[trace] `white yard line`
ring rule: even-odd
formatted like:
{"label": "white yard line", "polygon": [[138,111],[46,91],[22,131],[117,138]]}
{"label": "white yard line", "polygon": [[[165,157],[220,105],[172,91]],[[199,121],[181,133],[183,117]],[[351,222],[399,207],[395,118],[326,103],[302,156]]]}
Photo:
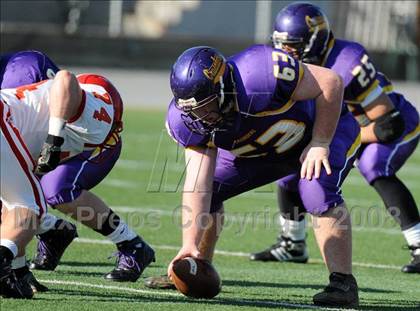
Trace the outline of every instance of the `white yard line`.
{"label": "white yard line", "polygon": [[[129,287],[106,285],[94,284],[85,282],[67,281],[58,280],[52,279],[40,279],[39,281],[42,283],[60,285],[67,285],[72,286],[94,288],[127,292],[134,293],[150,295],[172,297],[183,297],[181,294],[176,292],[158,291],[130,288]],[[217,297],[211,300],[216,302],[219,301],[223,304],[224,300],[229,303],[236,302],[244,304],[267,306],[287,307],[307,309],[323,309],[313,305],[299,304],[294,304],[290,303],[273,301],[255,300],[240,299],[228,298],[219,298]],[[328,308],[328,310],[338,310],[340,309]]]}
{"label": "white yard line", "polygon": [[[149,171],[153,169],[153,162],[147,161],[142,161],[123,159],[119,159],[115,165],[116,168],[131,170],[140,170]],[[172,164],[168,166],[165,168],[171,171],[182,173],[185,169],[184,163],[182,160],[182,163],[170,163]],[[159,162],[158,164],[163,168],[164,164]]]}
{"label": "white yard line", "polygon": [[[388,265],[368,263],[354,262],[353,263],[354,266],[369,268],[388,269],[396,270],[400,270],[401,267],[394,265]],[[84,238],[78,238],[74,241],[78,243],[95,244],[107,244],[105,245],[114,244],[110,241],[106,240]],[[241,252],[235,252],[220,250],[216,250],[215,253],[219,255],[229,256],[234,257],[249,257],[249,253]],[[180,246],[168,245],[153,245],[154,248],[164,250],[179,250]],[[323,263],[322,260],[315,259],[311,259],[310,262],[315,263]]]}
{"label": "white yard line", "polygon": [[51,279],[47,280],[42,279],[38,280],[42,283],[62,285],[68,285],[93,288],[104,289],[116,290],[135,293],[146,294],[156,294],[165,296],[176,297],[180,297],[181,295],[177,293],[171,292],[164,292],[138,289],[127,287],[107,285],[94,284],[83,282],[70,281],[66,281]]}
{"label": "white yard line", "polygon": [[130,181],[123,180],[119,179],[108,178],[103,181],[102,180],[102,184],[107,186],[119,188],[138,189],[140,188],[140,185],[137,183]]}

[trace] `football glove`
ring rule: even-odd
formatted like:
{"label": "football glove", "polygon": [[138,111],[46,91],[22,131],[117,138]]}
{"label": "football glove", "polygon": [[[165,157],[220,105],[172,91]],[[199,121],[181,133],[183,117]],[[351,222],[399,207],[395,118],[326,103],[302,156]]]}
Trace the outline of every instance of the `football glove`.
{"label": "football glove", "polygon": [[43,145],[41,152],[35,171],[36,175],[43,175],[55,169],[58,165],[60,161],[61,146],[64,142],[64,138],[48,134],[46,141]]}

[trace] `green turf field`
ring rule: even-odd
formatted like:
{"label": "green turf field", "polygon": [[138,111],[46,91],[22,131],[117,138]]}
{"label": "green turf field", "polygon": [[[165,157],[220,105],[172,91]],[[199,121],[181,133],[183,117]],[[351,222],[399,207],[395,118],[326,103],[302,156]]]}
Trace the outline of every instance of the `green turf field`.
{"label": "green turf field", "polygon": [[[328,275],[321,261],[311,229],[308,230],[311,261],[307,265],[250,262],[247,257],[248,252],[260,250],[273,242],[277,232],[276,205],[274,187],[270,185],[230,200],[226,205],[227,216],[226,227],[218,245],[219,254],[215,258],[214,264],[223,278],[223,289],[221,294],[213,300],[191,300],[174,291],[155,291],[145,288],[141,279],[136,283],[111,283],[102,279],[102,275],[112,269],[114,260],[106,258],[115,250],[112,245],[103,240],[101,236],[79,225],[80,239],[72,244],[64,256],[61,264],[55,272],[36,272],[37,278],[50,287],[50,292],[37,295],[33,301],[0,300],[1,311],[22,310],[173,310],[276,310],[310,309],[312,296],[326,285]],[[120,160],[105,181],[94,190],[106,200],[139,233],[154,246],[157,252],[157,262],[145,271],[143,277],[164,274],[168,261],[175,255],[180,244],[179,190],[182,185],[183,164],[182,151],[168,137],[164,128],[164,112],[126,110],[125,115],[124,150]],[[409,260],[408,250],[403,249],[404,241],[396,225],[386,213],[379,198],[354,170],[345,183],[344,194],[352,211],[354,226],[354,273],[359,281],[362,310],[420,310],[420,275],[403,275],[398,269]],[[419,150],[399,173],[420,203],[420,151]],[[31,255],[36,244],[32,243],[30,249]]]}

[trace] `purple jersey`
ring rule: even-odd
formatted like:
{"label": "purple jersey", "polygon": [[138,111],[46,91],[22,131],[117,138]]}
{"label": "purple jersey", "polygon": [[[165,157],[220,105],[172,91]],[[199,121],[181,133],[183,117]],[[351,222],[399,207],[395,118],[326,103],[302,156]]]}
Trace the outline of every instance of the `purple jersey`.
{"label": "purple jersey", "polygon": [[255,45],[227,59],[228,64],[232,71],[237,94],[236,113],[233,130],[225,131],[215,131],[211,137],[192,132],[184,123],[184,119],[180,110],[176,108],[174,100],[170,104],[167,116],[167,122],[169,133],[177,142],[186,147],[193,146],[216,146],[224,150],[228,150],[237,157],[244,158],[252,158],[264,156],[275,158],[303,148],[310,140],[315,114],[315,106],[313,101],[304,101],[294,102],[291,98],[303,74],[303,70],[300,63],[282,51],[265,45]]}
{"label": "purple jersey", "polygon": [[366,126],[371,122],[365,113],[365,108],[370,104],[384,91],[390,98],[397,110],[403,109],[404,104],[412,106],[411,104],[401,99],[402,95],[393,92],[391,82],[381,73],[377,71],[371,61],[367,52],[363,46],[355,42],[337,39],[330,39],[327,53],[321,65],[331,69],[337,73],[343,78],[345,87],[344,98],[344,102],[358,121],[361,126]]}
{"label": "purple jersey", "polygon": [[371,122],[365,113],[365,108],[375,100],[382,92],[386,93],[396,109],[400,111],[405,123],[405,130],[401,137],[389,143],[372,143],[363,146],[363,150],[358,156],[358,168],[367,181],[371,183],[380,177],[392,176],[403,166],[406,161],[415,150],[419,141],[420,137],[419,115],[414,106],[404,98],[404,96],[394,91],[392,84],[383,73],[377,72],[374,66],[370,60],[367,52],[362,45],[357,43],[343,40],[333,39],[328,43],[328,50],[323,62],[321,65],[333,70],[343,78],[345,86],[344,101],[347,105],[361,126],[365,126]]}
{"label": "purple jersey", "polygon": [[37,51],[21,51],[21,52],[2,54],[0,57],[0,89],[15,88],[24,85],[30,84],[44,80],[53,78],[59,69],[45,54]]}
{"label": "purple jersey", "polygon": [[228,130],[217,130],[211,135],[202,135],[191,130],[186,123],[186,118],[176,106],[173,99],[170,105],[167,116],[167,126],[169,134],[179,143],[185,147],[196,146],[215,146],[219,148],[214,176],[211,212],[218,211],[222,202],[239,194],[282,178],[286,178],[289,187],[296,191],[300,191],[304,205],[308,212],[315,214],[321,214],[343,202],[340,187],[352,165],[360,142],[360,128],[350,113],[345,111],[340,118],[335,135],[331,143],[329,159],[333,174],[329,175],[323,170],[319,179],[303,180],[299,178],[300,163],[299,158],[303,149],[311,139],[315,113],[315,100],[293,102],[291,98],[302,76],[303,70],[300,63],[282,51],[268,46],[255,45],[227,59],[232,73],[237,97],[235,118]]}

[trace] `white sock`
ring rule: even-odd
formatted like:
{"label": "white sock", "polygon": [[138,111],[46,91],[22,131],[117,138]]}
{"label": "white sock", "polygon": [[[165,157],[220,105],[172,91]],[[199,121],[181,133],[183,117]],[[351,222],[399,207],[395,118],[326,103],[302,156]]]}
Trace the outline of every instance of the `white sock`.
{"label": "white sock", "polygon": [[24,255],[20,257],[16,257],[12,262],[12,269],[18,269],[23,267],[26,266],[26,256]]}
{"label": "white sock", "polygon": [[289,238],[293,240],[293,241],[304,240],[306,235],[306,220],[304,219],[301,221],[295,221],[286,219],[282,216],[280,216],[280,223],[282,227],[282,235]]}
{"label": "white sock", "polygon": [[116,244],[124,241],[128,241],[134,239],[138,235],[128,227],[128,225],[121,220],[119,224],[115,230],[110,234],[107,237],[109,240]]}
{"label": "white sock", "polygon": [[11,251],[12,252],[14,259],[17,256],[18,252],[18,248],[16,244],[12,241],[7,239],[0,239],[0,245],[5,247]]}
{"label": "white sock", "polygon": [[37,232],[38,236],[40,234],[42,234],[54,228],[56,223],[59,219],[55,216],[47,213],[46,215],[45,213],[41,220],[40,226]]}
{"label": "white sock", "polygon": [[402,231],[405,238],[408,244],[409,245],[420,244],[420,223],[419,223],[414,226]]}

